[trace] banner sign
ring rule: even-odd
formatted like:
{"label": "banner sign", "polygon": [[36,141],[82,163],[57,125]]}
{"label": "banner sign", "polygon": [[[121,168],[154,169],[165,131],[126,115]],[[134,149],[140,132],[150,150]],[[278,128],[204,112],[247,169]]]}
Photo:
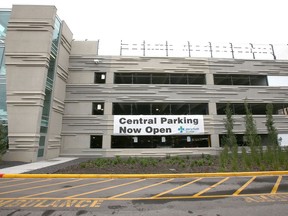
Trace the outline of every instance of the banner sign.
{"label": "banner sign", "polygon": [[117,135],[161,135],[184,134],[204,134],[204,122],[203,115],[114,115],[114,134]]}

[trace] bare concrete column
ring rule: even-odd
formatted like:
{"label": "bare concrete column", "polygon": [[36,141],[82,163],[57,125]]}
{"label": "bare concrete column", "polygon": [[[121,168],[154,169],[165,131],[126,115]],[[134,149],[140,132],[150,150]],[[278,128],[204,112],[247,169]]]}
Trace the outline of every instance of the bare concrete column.
{"label": "bare concrete column", "polygon": [[111,136],[109,135],[104,135],[103,138],[102,148],[105,149],[111,149]]}
{"label": "bare concrete column", "polygon": [[220,147],[219,139],[219,135],[217,134],[211,134],[210,139],[211,137],[211,147]]}
{"label": "bare concrete column", "polygon": [[208,105],[209,111],[209,115],[217,115],[217,110],[216,103],[209,103]]}
{"label": "bare concrete column", "polygon": [[209,74],[211,73],[207,74],[206,75],[206,84],[209,85],[214,85],[214,81],[213,74]]}

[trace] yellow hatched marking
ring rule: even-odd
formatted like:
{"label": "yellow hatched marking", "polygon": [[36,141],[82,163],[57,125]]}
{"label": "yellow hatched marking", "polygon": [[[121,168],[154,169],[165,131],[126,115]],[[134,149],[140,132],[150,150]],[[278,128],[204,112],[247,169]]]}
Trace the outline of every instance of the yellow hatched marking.
{"label": "yellow hatched marking", "polygon": [[53,179],[45,179],[43,180],[42,178],[41,180],[28,182],[18,184],[14,184],[0,187],[2,190],[2,188],[6,188],[11,187],[24,185],[36,183],[41,182],[50,181]]}
{"label": "yellow hatched marking", "polygon": [[[151,200],[151,198],[149,197],[126,198],[112,198],[114,199],[108,198],[97,198],[93,197],[89,198],[57,198],[53,197],[33,198],[25,198],[25,199],[17,197],[18,198],[0,198],[0,202],[3,200],[88,200],[86,199],[91,200],[112,201],[121,201],[140,200]],[[158,200],[163,200],[192,199],[201,199],[220,198],[235,198],[235,196],[233,195],[209,195],[205,196],[201,196],[197,197],[189,196],[182,196],[162,197],[158,197],[154,199]],[[281,195],[286,195],[288,200],[288,192],[284,192],[282,193],[277,193],[277,195],[271,195],[271,193],[251,194],[240,194],[236,197],[259,197],[264,196],[271,197]],[[285,198],[286,200],[285,196],[283,199]]]}
{"label": "yellow hatched marking", "polygon": [[238,196],[247,186],[255,180],[256,176],[253,177],[248,181],[241,187],[235,192],[233,194],[234,196]]}
{"label": "yellow hatched marking", "polygon": [[147,179],[142,179],[138,180],[122,184],[114,186],[109,187],[96,190],[83,193],[74,195],[72,196],[64,197],[67,198],[74,198],[76,197],[85,195],[94,193],[99,192],[106,190],[107,190],[119,187],[128,185],[133,184],[139,182],[145,181]]}
{"label": "yellow hatched marking", "polygon": [[[82,179],[73,179],[73,180],[62,182],[55,183],[44,185],[37,186],[28,188],[13,190],[15,191],[9,191],[0,193],[0,194],[4,194],[17,192],[29,190],[39,188],[43,188],[51,186],[63,184],[76,181],[80,181]],[[49,180],[51,180],[50,178]]]}
{"label": "yellow hatched marking", "polygon": [[158,197],[163,196],[163,195],[171,192],[182,188],[189,185],[194,183],[204,178],[199,178],[197,179],[192,181],[185,184],[169,190],[163,192],[156,195],[150,198],[153,199],[154,199]]}
{"label": "yellow hatched marking", "polygon": [[227,178],[223,179],[215,184],[199,192],[192,196],[194,197],[198,197],[204,193],[216,187],[229,179],[231,177],[225,177]]}
{"label": "yellow hatched marking", "polygon": [[275,194],[277,191],[281,182],[282,178],[282,176],[279,176],[271,192],[271,194]]}
{"label": "yellow hatched marking", "polygon": [[44,192],[36,194],[33,194],[28,196],[20,197],[24,199],[35,196],[46,194],[57,192],[68,190],[74,189],[77,188],[86,186],[91,185],[103,183],[108,182],[113,180],[115,179],[110,179],[106,180],[100,181],[84,184],[80,184],[82,185],[73,186],[68,188],[63,188],[55,190]]}
{"label": "yellow hatched marking", "polygon": [[175,179],[167,179],[169,180],[162,181],[158,183],[154,184],[144,187],[143,187],[133,190],[123,193],[110,197],[107,199],[112,199],[123,196],[129,194],[143,190],[149,188],[157,186],[171,181]]}
{"label": "yellow hatched marking", "polygon": [[24,179],[16,179],[12,180],[8,179],[1,179],[1,181],[0,181],[2,184],[5,183],[9,183],[21,181],[26,180]]}

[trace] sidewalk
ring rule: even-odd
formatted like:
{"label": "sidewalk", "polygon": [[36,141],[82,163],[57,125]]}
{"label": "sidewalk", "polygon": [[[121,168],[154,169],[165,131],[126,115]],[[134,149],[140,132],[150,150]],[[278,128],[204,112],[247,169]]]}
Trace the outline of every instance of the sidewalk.
{"label": "sidewalk", "polygon": [[54,158],[49,160],[30,163],[25,164],[11,167],[0,169],[0,174],[15,174],[26,173],[45,168],[50,167],[61,164],[73,161],[79,158],[75,157],[57,157],[59,158]]}

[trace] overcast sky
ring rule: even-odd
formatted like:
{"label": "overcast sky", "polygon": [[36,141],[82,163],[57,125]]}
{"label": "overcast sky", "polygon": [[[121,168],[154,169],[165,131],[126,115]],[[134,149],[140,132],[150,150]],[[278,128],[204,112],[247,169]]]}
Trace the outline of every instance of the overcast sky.
{"label": "overcast sky", "polygon": [[65,20],[72,31],[76,40],[95,40],[99,39],[118,40],[122,39],[135,41],[143,39],[157,41],[167,40],[177,41],[220,42],[249,43],[265,44],[269,43],[278,44],[288,44],[288,0],[179,0],[83,0],[79,1],[57,0],[1,0],[0,5],[1,8],[8,8],[15,4],[39,4],[54,5],[59,9],[57,13],[62,20]]}

